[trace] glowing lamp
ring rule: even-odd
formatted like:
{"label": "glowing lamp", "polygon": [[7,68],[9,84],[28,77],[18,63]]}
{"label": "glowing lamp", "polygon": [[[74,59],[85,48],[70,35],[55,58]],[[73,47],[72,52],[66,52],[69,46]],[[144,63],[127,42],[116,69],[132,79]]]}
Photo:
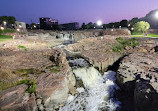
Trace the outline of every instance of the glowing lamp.
{"label": "glowing lamp", "polygon": [[3,30],[4,30],[4,27],[1,27],[0,29]]}
{"label": "glowing lamp", "polygon": [[102,21],[98,20],[100,21],[97,21],[97,25],[100,26],[102,25]]}
{"label": "glowing lamp", "polygon": [[155,15],[158,20],[158,10]]}
{"label": "glowing lamp", "polygon": [[17,31],[20,31],[20,29],[17,29]]}

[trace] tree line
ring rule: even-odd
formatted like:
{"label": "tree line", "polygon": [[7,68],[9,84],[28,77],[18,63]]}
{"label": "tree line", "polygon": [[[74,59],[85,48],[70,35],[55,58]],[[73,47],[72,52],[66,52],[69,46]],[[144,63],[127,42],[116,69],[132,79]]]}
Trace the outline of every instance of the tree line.
{"label": "tree line", "polygon": [[107,24],[103,24],[102,27],[99,26],[95,23],[90,22],[87,24],[83,23],[81,27],[81,29],[88,29],[103,28],[105,29],[110,28],[121,28],[119,27],[124,28],[132,28],[134,24],[140,21],[141,20],[137,17],[133,18],[130,20],[129,21],[125,19],[120,21],[121,22],[112,22]]}

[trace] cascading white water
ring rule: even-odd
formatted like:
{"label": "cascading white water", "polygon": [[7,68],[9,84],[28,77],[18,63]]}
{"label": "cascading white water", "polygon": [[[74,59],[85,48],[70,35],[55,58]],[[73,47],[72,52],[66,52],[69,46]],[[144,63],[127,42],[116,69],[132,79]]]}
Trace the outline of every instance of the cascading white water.
{"label": "cascading white water", "polygon": [[[77,94],[74,96],[70,95],[65,106],[59,109],[61,110],[58,111],[106,111],[104,110],[112,111],[116,111],[116,109],[120,106],[120,102],[115,100],[113,97],[113,94],[115,90],[119,88],[115,83],[115,72],[111,71],[105,72],[103,76],[100,74],[98,70],[97,70],[93,67],[85,67],[81,68],[77,68],[73,69],[73,71],[76,77],[80,78],[83,82],[85,89],[81,87],[79,88],[77,88],[78,94]],[[75,61],[75,65],[76,63],[76,59]],[[82,63],[84,63],[83,60]],[[73,62],[72,60],[71,62]]]}

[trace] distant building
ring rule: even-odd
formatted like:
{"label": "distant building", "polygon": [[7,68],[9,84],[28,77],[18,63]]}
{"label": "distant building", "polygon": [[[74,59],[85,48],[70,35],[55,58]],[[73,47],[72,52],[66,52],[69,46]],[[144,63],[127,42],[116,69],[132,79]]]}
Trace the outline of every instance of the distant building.
{"label": "distant building", "polygon": [[79,28],[79,23],[78,22],[74,22],[72,23],[68,23],[59,25],[61,26],[63,30],[78,30]]}
{"label": "distant building", "polygon": [[58,24],[58,20],[53,19],[49,18],[40,18],[40,29],[53,29],[55,25],[56,27]]}
{"label": "distant building", "polygon": [[18,31],[22,32],[26,31],[26,23],[24,22],[15,21],[14,28]]}

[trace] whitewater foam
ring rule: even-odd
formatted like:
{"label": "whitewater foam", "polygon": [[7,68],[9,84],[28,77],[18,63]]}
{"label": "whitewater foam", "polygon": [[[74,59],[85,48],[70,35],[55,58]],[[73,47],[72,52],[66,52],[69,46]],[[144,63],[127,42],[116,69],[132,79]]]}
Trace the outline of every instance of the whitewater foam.
{"label": "whitewater foam", "polygon": [[80,78],[83,82],[85,89],[81,88],[77,88],[78,94],[77,94],[74,96],[69,97],[69,100],[71,97],[71,101],[67,102],[65,106],[59,109],[61,110],[58,111],[103,111],[101,110],[115,111],[119,107],[121,103],[114,98],[113,95],[114,91],[118,89],[119,88],[115,83],[115,79],[116,81],[115,75],[116,73],[112,71],[105,72],[103,76],[99,73],[100,72],[93,67],[84,68],[86,67],[82,68],[78,68],[73,70],[74,73],[76,77]]}

